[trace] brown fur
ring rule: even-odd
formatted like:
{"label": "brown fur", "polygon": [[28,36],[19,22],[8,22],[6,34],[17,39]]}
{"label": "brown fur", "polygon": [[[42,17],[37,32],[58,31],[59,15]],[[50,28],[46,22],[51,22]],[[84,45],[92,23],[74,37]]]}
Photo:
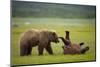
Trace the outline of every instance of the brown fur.
{"label": "brown fur", "polygon": [[63,46],[64,54],[80,54],[81,52],[80,51],[81,49],[79,45],[77,44],[70,44],[70,46],[69,47],[65,46]]}
{"label": "brown fur", "polygon": [[85,43],[83,42],[79,44],[78,44],[74,43],[76,44],[71,43],[69,31],[65,31],[66,34],[65,39],[63,37],[59,37],[61,40],[62,38],[62,40],[64,44],[63,48],[64,54],[83,54],[90,49],[89,48],[88,46],[83,48],[82,49],[82,45]]}
{"label": "brown fur", "polygon": [[38,46],[38,50],[40,56],[41,55],[43,54],[44,47],[46,49],[49,54],[53,54],[52,47],[51,49],[51,44],[49,43],[53,42],[57,43],[58,41],[58,37],[56,33],[52,31],[45,30],[41,30],[31,29],[33,30],[29,30],[25,32],[21,35],[20,44],[20,55],[22,56],[27,55],[31,55],[32,47],[37,46]]}
{"label": "brown fur", "polygon": [[64,55],[65,54],[83,54],[90,49],[89,48],[88,46],[83,48],[82,47],[80,44],[70,44],[69,48],[68,46],[63,46]]}

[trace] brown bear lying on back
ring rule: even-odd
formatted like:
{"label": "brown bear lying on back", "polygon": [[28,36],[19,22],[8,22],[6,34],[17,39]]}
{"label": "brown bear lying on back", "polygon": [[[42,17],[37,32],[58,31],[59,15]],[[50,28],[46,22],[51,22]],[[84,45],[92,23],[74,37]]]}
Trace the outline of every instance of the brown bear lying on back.
{"label": "brown bear lying on back", "polygon": [[90,49],[89,48],[88,46],[83,48],[82,49],[82,45],[85,43],[75,44],[77,43],[73,44],[75,43],[71,43],[69,35],[69,31],[65,31],[66,33],[65,39],[62,37],[58,37],[63,41],[64,45],[65,46],[62,46],[64,52],[62,53],[67,54],[83,54]]}
{"label": "brown bear lying on back", "polygon": [[71,44],[71,46],[70,47],[64,46],[62,46],[62,47],[64,51],[63,53],[66,54],[82,54],[87,53],[85,52],[89,50],[89,47],[88,46],[83,48],[78,44]]}

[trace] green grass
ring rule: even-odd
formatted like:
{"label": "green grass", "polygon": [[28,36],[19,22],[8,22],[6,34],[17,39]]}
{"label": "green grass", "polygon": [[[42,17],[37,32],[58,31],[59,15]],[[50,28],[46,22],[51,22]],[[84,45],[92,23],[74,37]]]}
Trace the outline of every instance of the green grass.
{"label": "green grass", "polygon": [[[11,57],[12,55],[11,61],[12,65],[21,65],[34,64],[38,64],[55,63],[72,62],[87,61],[91,61],[96,60],[95,57],[95,45],[96,47],[95,42],[95,19],[68,19],[64,18],[66,19],[58,18],[12,18],[12,33],[11,38],[12,36],[11,41]],[[27,30],[32,28],[39,29],[48,29],[48,30],[52,29],[56,30],[58,35],[61,36],[65,36],[65,32],[63,31],[67,30],[71,31],[70,32],[71,41],[74,43],[86,42],[85,43],[84,47],[85,46],[89,46],[90,48],[90,49],[86,54],[82,55],[63,55],[62,45],[63,45],[62,41],[60,39],[60,43],[57,44],[53,43],[52,42],[52,46],[54,54],[53,56],[49,55],[44,49],[44,55],[42,56],[38,56],[38,54],[37,47],[33,47],[32,51],[32,55],[31,56],[27,56],[21,57],[19,52],[20,51],[19,46],[19,41],[21,33],[22,33]],[[18,26],[19,27],[14,27],[13,24],[17,24]],[[31,23],[29,25],[25,25],[26,22],[27,24],[27,22]]]}

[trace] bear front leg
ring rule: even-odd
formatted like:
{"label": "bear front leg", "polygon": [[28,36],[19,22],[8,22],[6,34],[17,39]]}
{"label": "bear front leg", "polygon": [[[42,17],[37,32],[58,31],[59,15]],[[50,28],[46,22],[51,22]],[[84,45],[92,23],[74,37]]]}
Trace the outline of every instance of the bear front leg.
{"label": "bear front leg", "polygon": [[39,55],[43,55],[43,51],[44,49],[43,45],[39,45],[38,48]]}
{"label": "bear front leg", "polygon": [[52,50],[51,45],[47,45],[45,49],[46,49],[49,54],[53,55],[53,51]]}

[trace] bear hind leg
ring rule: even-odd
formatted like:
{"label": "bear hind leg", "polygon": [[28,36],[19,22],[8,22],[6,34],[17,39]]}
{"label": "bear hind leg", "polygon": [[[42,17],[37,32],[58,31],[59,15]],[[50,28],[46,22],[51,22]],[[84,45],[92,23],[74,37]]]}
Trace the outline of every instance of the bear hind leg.
{"label": "bear hind leg", "polygon": [[78,44],[81,46],[84,45],[84,42],[82,42]]}
{"label": "bear hind leg", "polygon": [[88,46],[86,47],[82,49],[81,50],[82,55],[83,54],[90,49],[89,48]]}
{"label": "bear hind leg", "polygon": [[31,55],[32,49],[32,47],[30,45],[28,48],[27,55]]}
{"label": "bear hind leg", "polygon": [[24,56],[25,54],[25,47],[23,45],[20,49],[20,56]]}
{"label": "bear hind leg", "polygon": [[39,45],[38,48],[39,55],[43,55],[43,53],[44,47]]}

